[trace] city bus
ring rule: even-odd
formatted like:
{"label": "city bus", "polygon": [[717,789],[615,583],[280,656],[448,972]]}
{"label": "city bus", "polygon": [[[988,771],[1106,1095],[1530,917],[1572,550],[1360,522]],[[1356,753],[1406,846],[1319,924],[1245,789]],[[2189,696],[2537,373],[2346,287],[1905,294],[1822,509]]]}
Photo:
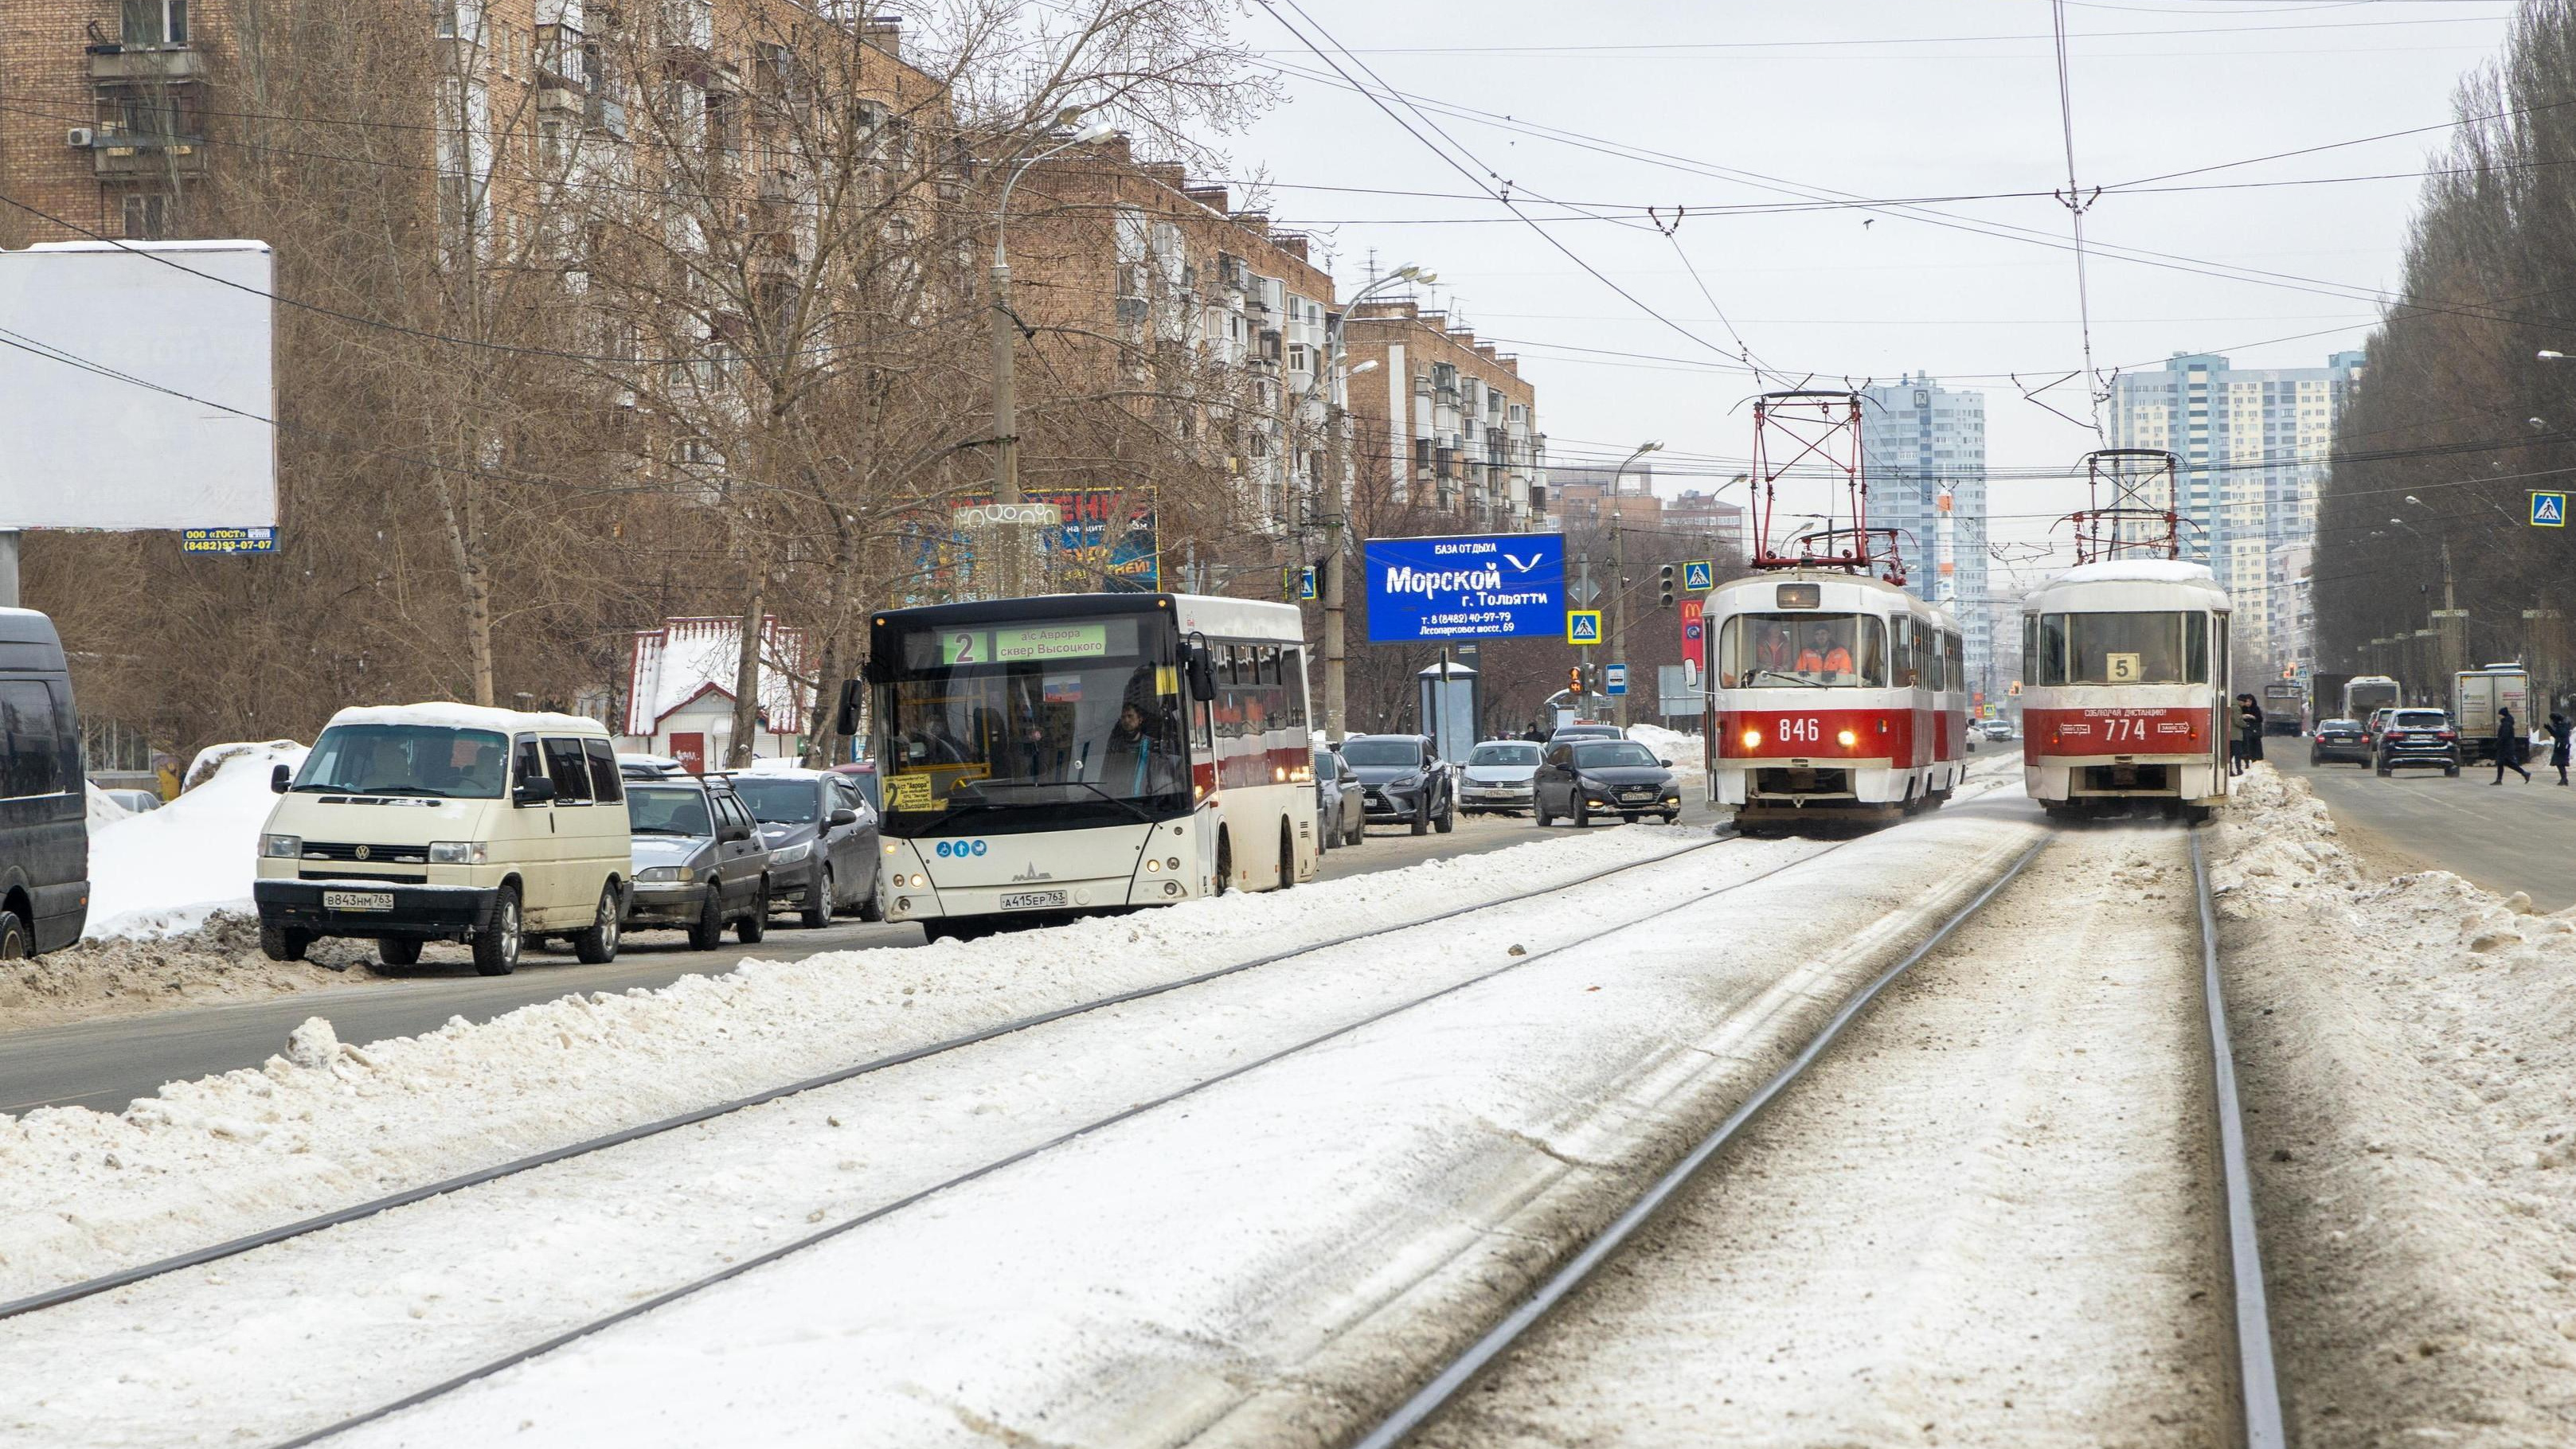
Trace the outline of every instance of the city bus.
{"label": "city bus", "polygon": [[999,600],[882,611],[873,615],[865,678],[873,695],[870,735],[883,793],[880,895],[888,921],[917,921],[934,940],[1249,890],[1284,889],[1314,878],[1320,854],[1302,613],[1294,605],[1170,593],[1112,593]]}

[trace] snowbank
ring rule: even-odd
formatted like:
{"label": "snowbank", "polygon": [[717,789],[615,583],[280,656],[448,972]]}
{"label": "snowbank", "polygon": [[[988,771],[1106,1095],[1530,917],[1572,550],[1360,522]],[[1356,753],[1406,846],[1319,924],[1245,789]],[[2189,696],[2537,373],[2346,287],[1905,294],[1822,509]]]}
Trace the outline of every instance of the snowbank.
{"label": "snowbank", "polygon": [[1695,734],[1685,734],[1658,726],[1640,723],[1628,727],[1627,734],[1629,738],[1648,747],[1658,758],[1671,761],[1676,776],[1705,775],[1705,737]]}
{"label": "snowbank", "polygon": [[201,926],[216,909],[250,911],[258,837],[275,800],[268,783],[273,765],[300,765],[306,747],[285,740],[211,746],[190,765],[186,792],[161,808],[95,828],[90,839],[91,901],[87,937],[156,937]]}
{"label": "snowbank", "polygon": [[2289,1410],[2309,1442],[2461,1441],[2493,1445],[2564,1444],[2576,1414],[2576,1272],[2567,1249],[2576,1224],[2576,912],[2536,917],[2524,896],[2499,897],[2441,870],[2373,880],[2335,839],[2334,820],[2304,782],[2258,764],[2241,780],[2218,833],[2213,868],[2264,1235]]}
{"label": "snowbank", "polygon": [[130,818],[136,813],[117,802],[98,786],[85,782],[86,802],[86,826],[92,837],[105,826]]}

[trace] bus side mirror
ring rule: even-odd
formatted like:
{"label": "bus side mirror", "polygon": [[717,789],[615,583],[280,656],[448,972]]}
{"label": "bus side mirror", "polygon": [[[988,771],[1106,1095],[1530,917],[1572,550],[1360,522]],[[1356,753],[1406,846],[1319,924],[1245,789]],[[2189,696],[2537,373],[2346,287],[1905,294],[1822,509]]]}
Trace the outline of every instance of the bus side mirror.
{"label": "bus side mirror", "polygon": [[1217,693],[1213,664],[1209,652],[1204,645],[1191,645],[1188,650],[1186,667],[1191,695],[1194,701],[1204,702],[1213,700]]}
{"label": "bus side mirror", "polygon": [[283,763],[273,766],[269,784],[273,793],[282,794],[287,793],[291,779],[291,768]]}
{"label": "bus side mirror", "polygon": [[844,737],[856,736],[858,727],[862,680],[854,677],[844,681],[841,691],[835,721],[835,732]]}

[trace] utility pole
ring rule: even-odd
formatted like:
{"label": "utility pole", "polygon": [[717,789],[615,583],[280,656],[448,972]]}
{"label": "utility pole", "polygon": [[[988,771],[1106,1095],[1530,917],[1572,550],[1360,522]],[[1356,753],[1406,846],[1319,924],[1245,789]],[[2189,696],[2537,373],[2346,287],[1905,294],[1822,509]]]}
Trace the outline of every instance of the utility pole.
{"label": "utility pole", "polygon": [[[1345,736],[1347,698],[1346,567],[1348,497],[1343,484],[1349,455],[1333,412],[1337,405],[1330,381],[1346,359],[1342,340],[1348,313],[1381,288],[1399,283],[1434,280],[1433,274],[1409,264],[1382,278],[1374,277],[1330,316],[1324,358],[1318,363],[1308,393],[1323,390],[1326,424],[1338,462],[1321,520],[1327,542],[1320,585],[1324,617],[1324,724],[1328,742],[1337,746]],[[1375,367],[1373,360],[1343,377],[1352,376]],[[1374,252],[1369,267],[1374,274]]]}
{"label": "utility pole", "polygon": [[[1624,495],[1624,475],[1629,466],[1662,446],[1659,441],[1646,441],[1614,470],[1611,494],[1612,566],[1612,599],[1611,662],[1624,670],[1626,659],[1624,643],[1627,612],[1627,582],[1624,570],[1624,528],[1621,521],[1621,506]],[[1614,720],[1624,730],[1628,722],[1628,695],[1623,692],[1613,696]]]}
{"label": "utility pole", "polygon": [[[1579,662],[1586,688],[1577,692],[1573,703],[1578,717],[1585,713],[1584,699],[1589,690],[1592,677],[1592,645],[1578,645]],[[1589,557],[1587,548],[1579,555],[1577,596],[1588,608],[1593,600],[1589,572]]]}

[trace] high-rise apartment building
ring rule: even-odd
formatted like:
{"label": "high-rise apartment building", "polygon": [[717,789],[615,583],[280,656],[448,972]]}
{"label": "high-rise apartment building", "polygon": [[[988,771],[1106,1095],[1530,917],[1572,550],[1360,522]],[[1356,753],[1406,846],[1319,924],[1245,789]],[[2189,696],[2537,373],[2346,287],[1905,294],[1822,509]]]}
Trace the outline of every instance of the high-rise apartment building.
{"label": "high-rise apartment building", "polygon": [[1863,390],[1862,445],[1871,527],[1898,529],[1909,592],[1951,609],[1960,623],[1972,689],[1991,693],[1995,639],[1985,602],[1989,582],[1984,398],[1981,392],[1948,389],[1923,374]]}
{"label": "high-rise apartment building", "polygon": [[2335,422],[2366,359],[2362,352],[2341,352],[2317,368],[2239,369],[2217,354],[2175,353],[2160,370],[2125,374],[2114,380],[2106,419],[2111,446],[2163,449],[2176,455],[2176,488],[2183,557],[2207,563],[2232,597],[2235,680],[2240,688],[2313,662],[2312,632],[2295,594],[2305,583],[2292,553],[2312,545],[2317,505]]}

